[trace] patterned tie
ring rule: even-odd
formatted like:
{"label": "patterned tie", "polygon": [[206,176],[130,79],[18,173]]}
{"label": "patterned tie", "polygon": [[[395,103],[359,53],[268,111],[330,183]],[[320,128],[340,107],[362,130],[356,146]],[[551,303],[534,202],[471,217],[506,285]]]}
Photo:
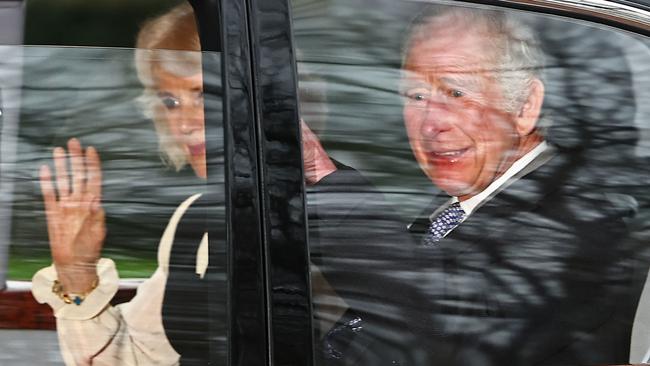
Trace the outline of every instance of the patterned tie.
{"label": "patterned tie", "polygon": [[423,240],[424,246],[433,246],[447,234],[462,222],[466,215],[461,207],[459,202],[454,202],[440,213],[431,224]]}

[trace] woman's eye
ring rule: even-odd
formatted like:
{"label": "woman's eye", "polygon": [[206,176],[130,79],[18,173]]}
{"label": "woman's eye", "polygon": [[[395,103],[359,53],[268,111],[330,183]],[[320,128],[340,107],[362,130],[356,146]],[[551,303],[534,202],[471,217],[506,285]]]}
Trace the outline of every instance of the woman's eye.
{"label": "woman's eye", "polygon": [[178,99],[171,97],[163,97],[162,96],[161,101],[166,108],[169,109],[173,109],[177,108],[180,104],[180,102]]}
{"label": "woman's eye", "polygon": [[204,101],[204,97],[203,92],[197,92],[195,95],[195,103],[198,107],[199,106],[203,105]]}

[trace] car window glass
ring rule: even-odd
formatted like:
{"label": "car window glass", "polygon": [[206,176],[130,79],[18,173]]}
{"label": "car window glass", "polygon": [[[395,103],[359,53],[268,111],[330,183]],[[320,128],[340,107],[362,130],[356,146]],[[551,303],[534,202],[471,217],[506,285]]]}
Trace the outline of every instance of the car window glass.
{"label": "car window glass", "polygon": [[598,24],[564,17],[474,5],[444,5],[431,2],[365,1],[358,3],[291,1],[298,73],[301,117],[316,134],[337,169],[306,189],[312,277],[316,364],[441,364],[450,365],[561,364],[615,364],[646,361],[647,342],[641,341],[649,309],[640,301],[648,270],[647,234],[648,74],[650,43],[646,37]]}
{"label": "car window glass", "polygon": [[[37,286],[36,272],[53,263],[51,247],[58,243],[52,236],[78,236],[69,242],[100,241],[101,257],[114,261],[120,278],[107,285],[101,273],[95,288],[77,305],[74,291],[63,291],[73,303],[67,307],[81,307],[106,286],[119,287],[112,301],[123,322],[114,342],[141,342],[142,349],[132,345],[122,361],[136,359],[146,363],[201,362],[211,357],[223,363],[226,355],[225,314],[226,291],[224,165],[220,52],[201,52],[192,9],[187,2],[175,1],[126,3],[109,1],[52,3],[35,1],[27,3],[23,46],[14,46],[13,58],[0,62],[2,76],[13,61],[22,75],[14,85],[0,85],[0,90],[19,93],[13,105],[14,126],[2,125],[2,182],[10,209],[2,220],[8,231],[0,235],[0,248],[8,248],[7,285],[0,297],[5,305],[0,329],[4,362],[18,364],[56,364],[86,357],[89,352],[62,333],[57,342],[54,317],[49,304],[38,305],[29,291]],[[107,342],[104,352],[93,356],[96,361],[115,365],[119,352],[112,342],[94,335],[87,340],[102,350],[101,342]],[[49,221],[44,204],[43,181],[49,181],[59,211],[58,228]],[[101,194],[90,189],[93,179],[90,154],[93,148],[101,163]],[[79,169],[73,157],[75,149],[81,149],[86,166]],[[89,200],[88,216],[61,213],[80,209]],[[55,165],[56,147],[63,148],[66,163]],[[62,170],[68,171],[70,195],[63,192]],[[206,217],[219,223],[208,239]],[[59,319],[78,316],[57,308]],[[145,296],[131,300],[144,281]],[[211,155],[206,154],[205,129],[214,137],[207,145]],[[79,186],[82,193],[75,203],[70,203]],[[45,350],[37,355],[29,353],[35,346]],[[156,347],[158,354],[147,354],[146,347]],[[204,112],[220,119],[205,121]],[[57,292],[49,287],[43,293]]]}

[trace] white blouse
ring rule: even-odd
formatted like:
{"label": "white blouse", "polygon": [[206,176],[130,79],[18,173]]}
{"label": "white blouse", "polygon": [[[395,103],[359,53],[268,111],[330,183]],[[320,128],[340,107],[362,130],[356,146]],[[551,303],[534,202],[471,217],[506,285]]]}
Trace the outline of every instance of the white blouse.
{"label": "white blouse", "polygon": [[[98,263],[97,270],[99,278],[98,287],[92,291],[80,305],[67,304],[51,291],[53,281],[57,278],[55,269],[53,265],[37,272],[33,277],[32,290],[34,296],[39,303],[46,303],[51,306],[57,319],[57,330],[62,354],[66,365],[179,365],[179,354],[174,350],[166,337],[162,321],[162,306],[168,272],[169,257],[177,225],[187,209],[201,194],[197,194],[189,198],[178,207],[172,216],[161,238],[158,249],[158,267],[152,276],[139,285],[135,296],[131,301],[113,307],[109,303],[117,291],[119,278],[113,260],[102,258]],[[197,253],[196,273],[203,277],[208,265],[208,240],[206,232],[203,237]]]}

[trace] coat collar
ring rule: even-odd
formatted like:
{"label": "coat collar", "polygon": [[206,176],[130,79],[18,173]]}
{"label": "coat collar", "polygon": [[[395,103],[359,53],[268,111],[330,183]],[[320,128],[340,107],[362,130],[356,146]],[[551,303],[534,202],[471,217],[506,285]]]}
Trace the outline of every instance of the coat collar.
{"label": "coat collar", "polygon": [[[473,214],[469,217],[468,222],[475,215],[481,215],[484,211],[488,210],[493,214],[500,212],[510,212],[514,209],[521,210],[529,210],[538,205],[554,186],[552,181],[555,172],[566,162],[554,147],[550,147],[543,152],[478,205]],[[440,192],[432,201],[407,227],[408,231],[420,239],[431,223],[430,215],[445,208],[450,199],[448,195]]]}

